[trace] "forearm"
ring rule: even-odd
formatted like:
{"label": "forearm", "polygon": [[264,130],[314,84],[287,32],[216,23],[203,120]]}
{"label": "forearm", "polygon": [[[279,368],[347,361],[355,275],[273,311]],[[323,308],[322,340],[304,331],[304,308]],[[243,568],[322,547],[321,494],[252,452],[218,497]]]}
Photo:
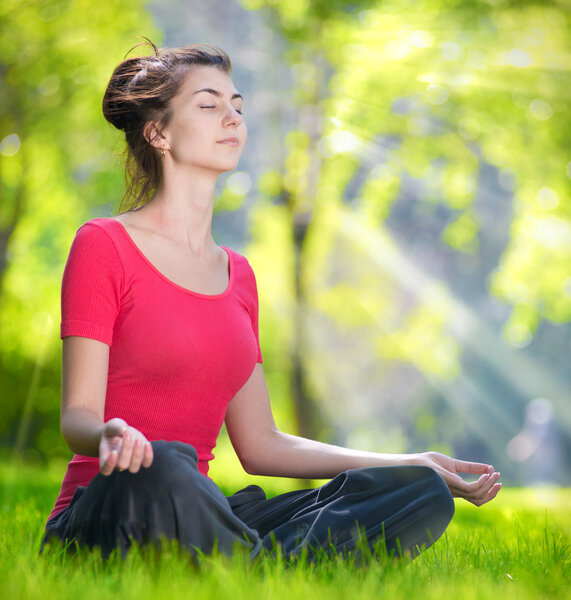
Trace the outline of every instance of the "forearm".
{"label": "forearm", "polygon": [[86,407],[80,406],[71,406],[66,408],[61,417],[61,429],[63,436],[71,450],[76,453],[81,455],[94,457],[99,455],[99,446],[104,425],[103,420],[92,410]]}
{"label": "forearm", "polygon": [[[433,451],[410,454],[388,454],[368,452],[344,448],[286,434],[278,430],[273,419],[262,367],[258,363],[249,379],[229,405],[226,416],[226,426],[233,446],[245,470],[250,474],[299,478],[329,479],[348,469],[377,466],[422,466],[434,469],[445,481],[453,495],[462,497],[477,505],[483,504],[494,498],[501,487],[498,474],[489,464],[461,461]],[[461,477],[460,472],[479,476],[476,481],[468,482]]]}
{"label": "forearm", "polygon": [[[275,429],[256,444],[255,453],[253,446],[248,461],[241,461],[250,474],[303,478],[322,479],[331,478],[348,469],[375,466],[425,466],[433,469],[444,479],[453,496],[463,498],[479,506],[493,499],[502,486],[498,481],[500,474],[489,465],[458,460],[436,452],[425,452],[414,454],[388,454],[359,451],[321,443],[283,433]],[[477,480],[470,482],[463,480],[458,473],[467,473],[479,476]]]}
{"label": "forearm", "polygon": [[348,449],[291,435],[275,429],[251,449],[249,456],[240,457],[245,468],[251,474],[260,475],[318,479],[330,478],[348,469],[373,466],[394,466],[420,464],[419,455],[411,454],[391,454],[377,453]]}

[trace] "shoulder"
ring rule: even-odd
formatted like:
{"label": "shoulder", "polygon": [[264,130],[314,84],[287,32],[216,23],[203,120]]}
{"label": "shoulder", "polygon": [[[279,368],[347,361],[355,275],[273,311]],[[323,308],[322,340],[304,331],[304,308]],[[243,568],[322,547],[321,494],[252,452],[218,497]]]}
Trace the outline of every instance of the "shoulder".
{"label": "shoulder", "polygon": [[231,264],[231,268],[234,268],[236,276],[244,277],[255,280],[255,277],[253,269],[246,257],[226,247],[222,247],[227,251]]}
{"label": "shoulder", "polygon": [[226,251],[236,266],[240,266],[241,268],[252,269],[246,257],[231,249],[225,246],[221,247]]}
{"label": "shoulder", "polygon": [[75,237],[72,244],[72,251],[82,250],[97,254],[118,254],[119,248],[121,246],[122,226],[119,222],[111,218],[97,218],[88,221],[79,227],[75,234]]}
{"label": "shoulder", "polygon": [[228,252],[231,263],[231,276],[235,290],[244,297],[249,299],[249,302],[257,302],[257,287],[256,278],[252,267],[246,257],[228,248],[223,248]]}
{"label": "shoulder", "polygon": [[123,271],[120,247],[120,224],[111,218],[97,218],[86,222],[78,229],[71,245],[67,263],[68,269],[75,265],[82,269],[87,265],[91,265],[90,269]]}
{"label": "shoulder", "polygon": [[88,221],[79,227],[76,233],[76,237],[89,239],[90,238],[97,238],[102,239],[106,238],[113,239],[116,237],[122,226],[116,219],[110,218],[96,218]]}

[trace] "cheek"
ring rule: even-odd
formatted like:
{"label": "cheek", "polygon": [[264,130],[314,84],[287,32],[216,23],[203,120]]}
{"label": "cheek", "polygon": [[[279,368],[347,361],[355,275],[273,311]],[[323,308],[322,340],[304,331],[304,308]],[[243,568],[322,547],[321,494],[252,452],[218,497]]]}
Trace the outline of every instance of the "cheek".
{"label": "cheek", "polygon": [[185,154],[192,153],[194,149],[199,149],[204,147],[204,136],[200,130],[188,123],[182,123],[178,124],[174,123],[170,135],[171,147],[181,154]]}

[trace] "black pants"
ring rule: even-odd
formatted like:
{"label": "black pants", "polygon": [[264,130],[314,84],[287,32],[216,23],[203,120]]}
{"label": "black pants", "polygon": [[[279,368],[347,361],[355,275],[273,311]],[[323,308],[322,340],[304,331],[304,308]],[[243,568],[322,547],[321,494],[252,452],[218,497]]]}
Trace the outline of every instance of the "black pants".
{"label": "black pants", "polygon": [[306,548],[311,558],[324,553],[353,551],[364,538],[371,548],[382,538],[389,552],[418,554],[422,546],[430,546],[444,531],[453,516],[454,505],[450,492],[441,477],[432,469],[425,467],[376,467],[347,470],[317,489],[294,491],[267,500],[262,488],[251,485],[226,498],[213,481],[198,472],[196,450],[183,442],[153,442],[154,459],[152,466],[135,474],[116,471],[108,477],[98,474],[86,488],[78,488],[70,505],[47,522],[43,545],[54,538],[64,543],[72,542],[92,549],[98,546],[105,558],[117,547],[124,557],[132,543],[160,545],[163,540],[177,540],[179,545],[194,555],[198,552],[209,554],[216,548],[224,554],[231,554],[238,544],[254,557],[264,549],[272,551],[277,543],[286,557],[293,557]]}

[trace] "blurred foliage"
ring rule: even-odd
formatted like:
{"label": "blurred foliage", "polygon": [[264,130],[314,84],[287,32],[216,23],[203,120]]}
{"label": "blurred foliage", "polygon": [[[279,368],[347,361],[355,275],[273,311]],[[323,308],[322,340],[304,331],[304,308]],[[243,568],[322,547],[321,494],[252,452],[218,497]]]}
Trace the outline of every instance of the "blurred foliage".
{"label": "blurred foliage", "polygon": [[[296,116],[284,141],[286,160],[254,183],[243,171],[232,174],[217,201],[217,211],[237,211],[256,194],[250,213],[252,242],[247,251],[260,283],[261,335],[269,384],[283,429],[303,431],[303,419],[313,419],[321,438],[389,451],[419,450],[428,446],[446,451],[488,447],[492,457],[505,450],[505,435],[516,427],[516,414],[533,378],[540,380],[541,364],[525,369],[508,353],[529,346],[542,323],[568,323],[571,316],[570,88],[569,3],[551,1],[453,0],[240,0],[247,9],[260,10],[285,43],[283,59],[291,66],[291,90]],[[0,360],[3,396],[13,399],[0,406],[0,444],[50,456],[64,451],[57,429],[59,282],[65,257],[75,229],[88,218],[110,213],[122,194],[122,171],[110,148],[120,153],[123,143],[100,116],[100,99],[114,65],[141,34],[160,41],[141,0],[99,3],[89,0],[3,1],[0,7],[0,243],[5,262],[0,265]],[[501,300],[512,312],[503,322],[504,342],[453,286],[462,268],[484,276],[486,306]],[[485,357],[508,383],[514,402],[503,408],[490,399],[489,371],[468,375],[464,362],[467,350]],[[486,402],[488,424],[484,432],[471,401],[474,397]],[[445,400],[450,397],[465,416],[460,424]],[[441,271],[424,268],[437,262]]]}
{"label": "blurred foliage", "polygon": [[122,171],[109,149],[119,149],[118,140],[101,116],[101,99],[110,74],[130,45],[137,43],[142,32],[158,41],[159,36],[138,0],[112,0],[103,4],[87,0],[5,0],[0,5],[0,279],[1,383],[3,401],[0,406],[0,437],[2,446],[9,447],[15,443],[46,455],[61,453],[64,447],[58,431],[59,393],[59,284],[64,263],[74,232],[86,219],[108,213],[120,196],[123,183]]}
{"label": "blurred foliage", "polygon": [[[301,279],[300,291],[288,311],[302,314],[301,327],[294,320],[290,326],[303,340],[292,339],[305,367],[307,403],[317,397],[322,418],[320,435],[345,442],[356,437],[355,424],[367,422],[360,446],[398,451],[419,449],[416,442],[445,440],[465,452],[471,450],[465,440],[479,438],[477,451],[482,460],[505,456],[505,443],[517,430],[519,404],[537,393],[553,392],[558,416],[569,431],[568,389],[554,367],[552,388],[540,382],[541,362],[534,365],[513,353],[530,345],[540,323],[568,324],[571,316],[571,168],[569,91],[571,87],[570,12],[568,2],[526,1],[379,0],[375,3],[241,0],[245,7],[262,10],[290,43],[284,51],[291,68],[298,121],[284,141],[288,150],[280,175],[271,174],[272,189],[259,188],[287,210],[282,213],[290,228],[290,246],[282,245],[280,256],[294,248],[299,256],[292,279]],[[448,263],[460,276],[470,279],[462,264],[487,278],[486,298],[459,298],[460,285],[441,268]],[[462,396],[478,398],[488,418],[494,414],[493,434],[485,430],[482,415],[462,424],[438,405],[436,398],[447,398],[461,412],[476,413],[481,407],[468,406]],[[485,312],[497,299],[511,306],[511,314],[503,322],[503,340],[497,336]],[[483,360],[488,380],[474,380],[462,362],[467,349]],[[494,378],[506,379],[510,394],[502,404],[494,398],[502,386],[493,387]],[[258,271],[277,256],[276,239],[255,265]],[[413,417],[431,396],[435,420]],[[258,207],[257,222],[276,219],[267,202]],[[416,254],[415,245],[432,253],[434,260]],[[422,244],[422,238],[436,235],[440,243]],[[407,381],[386,383],[396,374]],[[398,436],[399,425],[410,435]],[[398,400],[382,395],[398,393]]]}
{"label": "blurred foliage", "polygon": [[[448,1],[316,2],[243,1],[248,8],[273,7],[286,35],[298,41],[293,71],[301,88],[325,76],[326,91],[318,99],[323,120],[319,143],[321,158],[319,185],[314,201],[330,210],[333,203],[350,200],[375,228],[380,224],[398,197],[404,174],[422,181],[424,202],[443,205],[450,210],[449,222],[441,234],[444,242],[459,252],[476,252],[481,225],[473,205],[482,161],[499,168],[499,186],[514,194],[510,242],[490,280],[492,292],[515,307],[505,331],[523,327],[532,335],[541,318],[563,323],[571,318],[571,200],[569,195],[570,163],[570,116],[569,99],[571,58],[569,52],[570,14],[566,3],[489,1],[462,3]],[[299,129],[285,139],[290,148],[282,185],[289,192],[303,198],[308,185],[310,135]],[[317,49],[326,56],[331,76],[318,72],[312,61]],[[348,15],[359,9],[355,19]]]}

